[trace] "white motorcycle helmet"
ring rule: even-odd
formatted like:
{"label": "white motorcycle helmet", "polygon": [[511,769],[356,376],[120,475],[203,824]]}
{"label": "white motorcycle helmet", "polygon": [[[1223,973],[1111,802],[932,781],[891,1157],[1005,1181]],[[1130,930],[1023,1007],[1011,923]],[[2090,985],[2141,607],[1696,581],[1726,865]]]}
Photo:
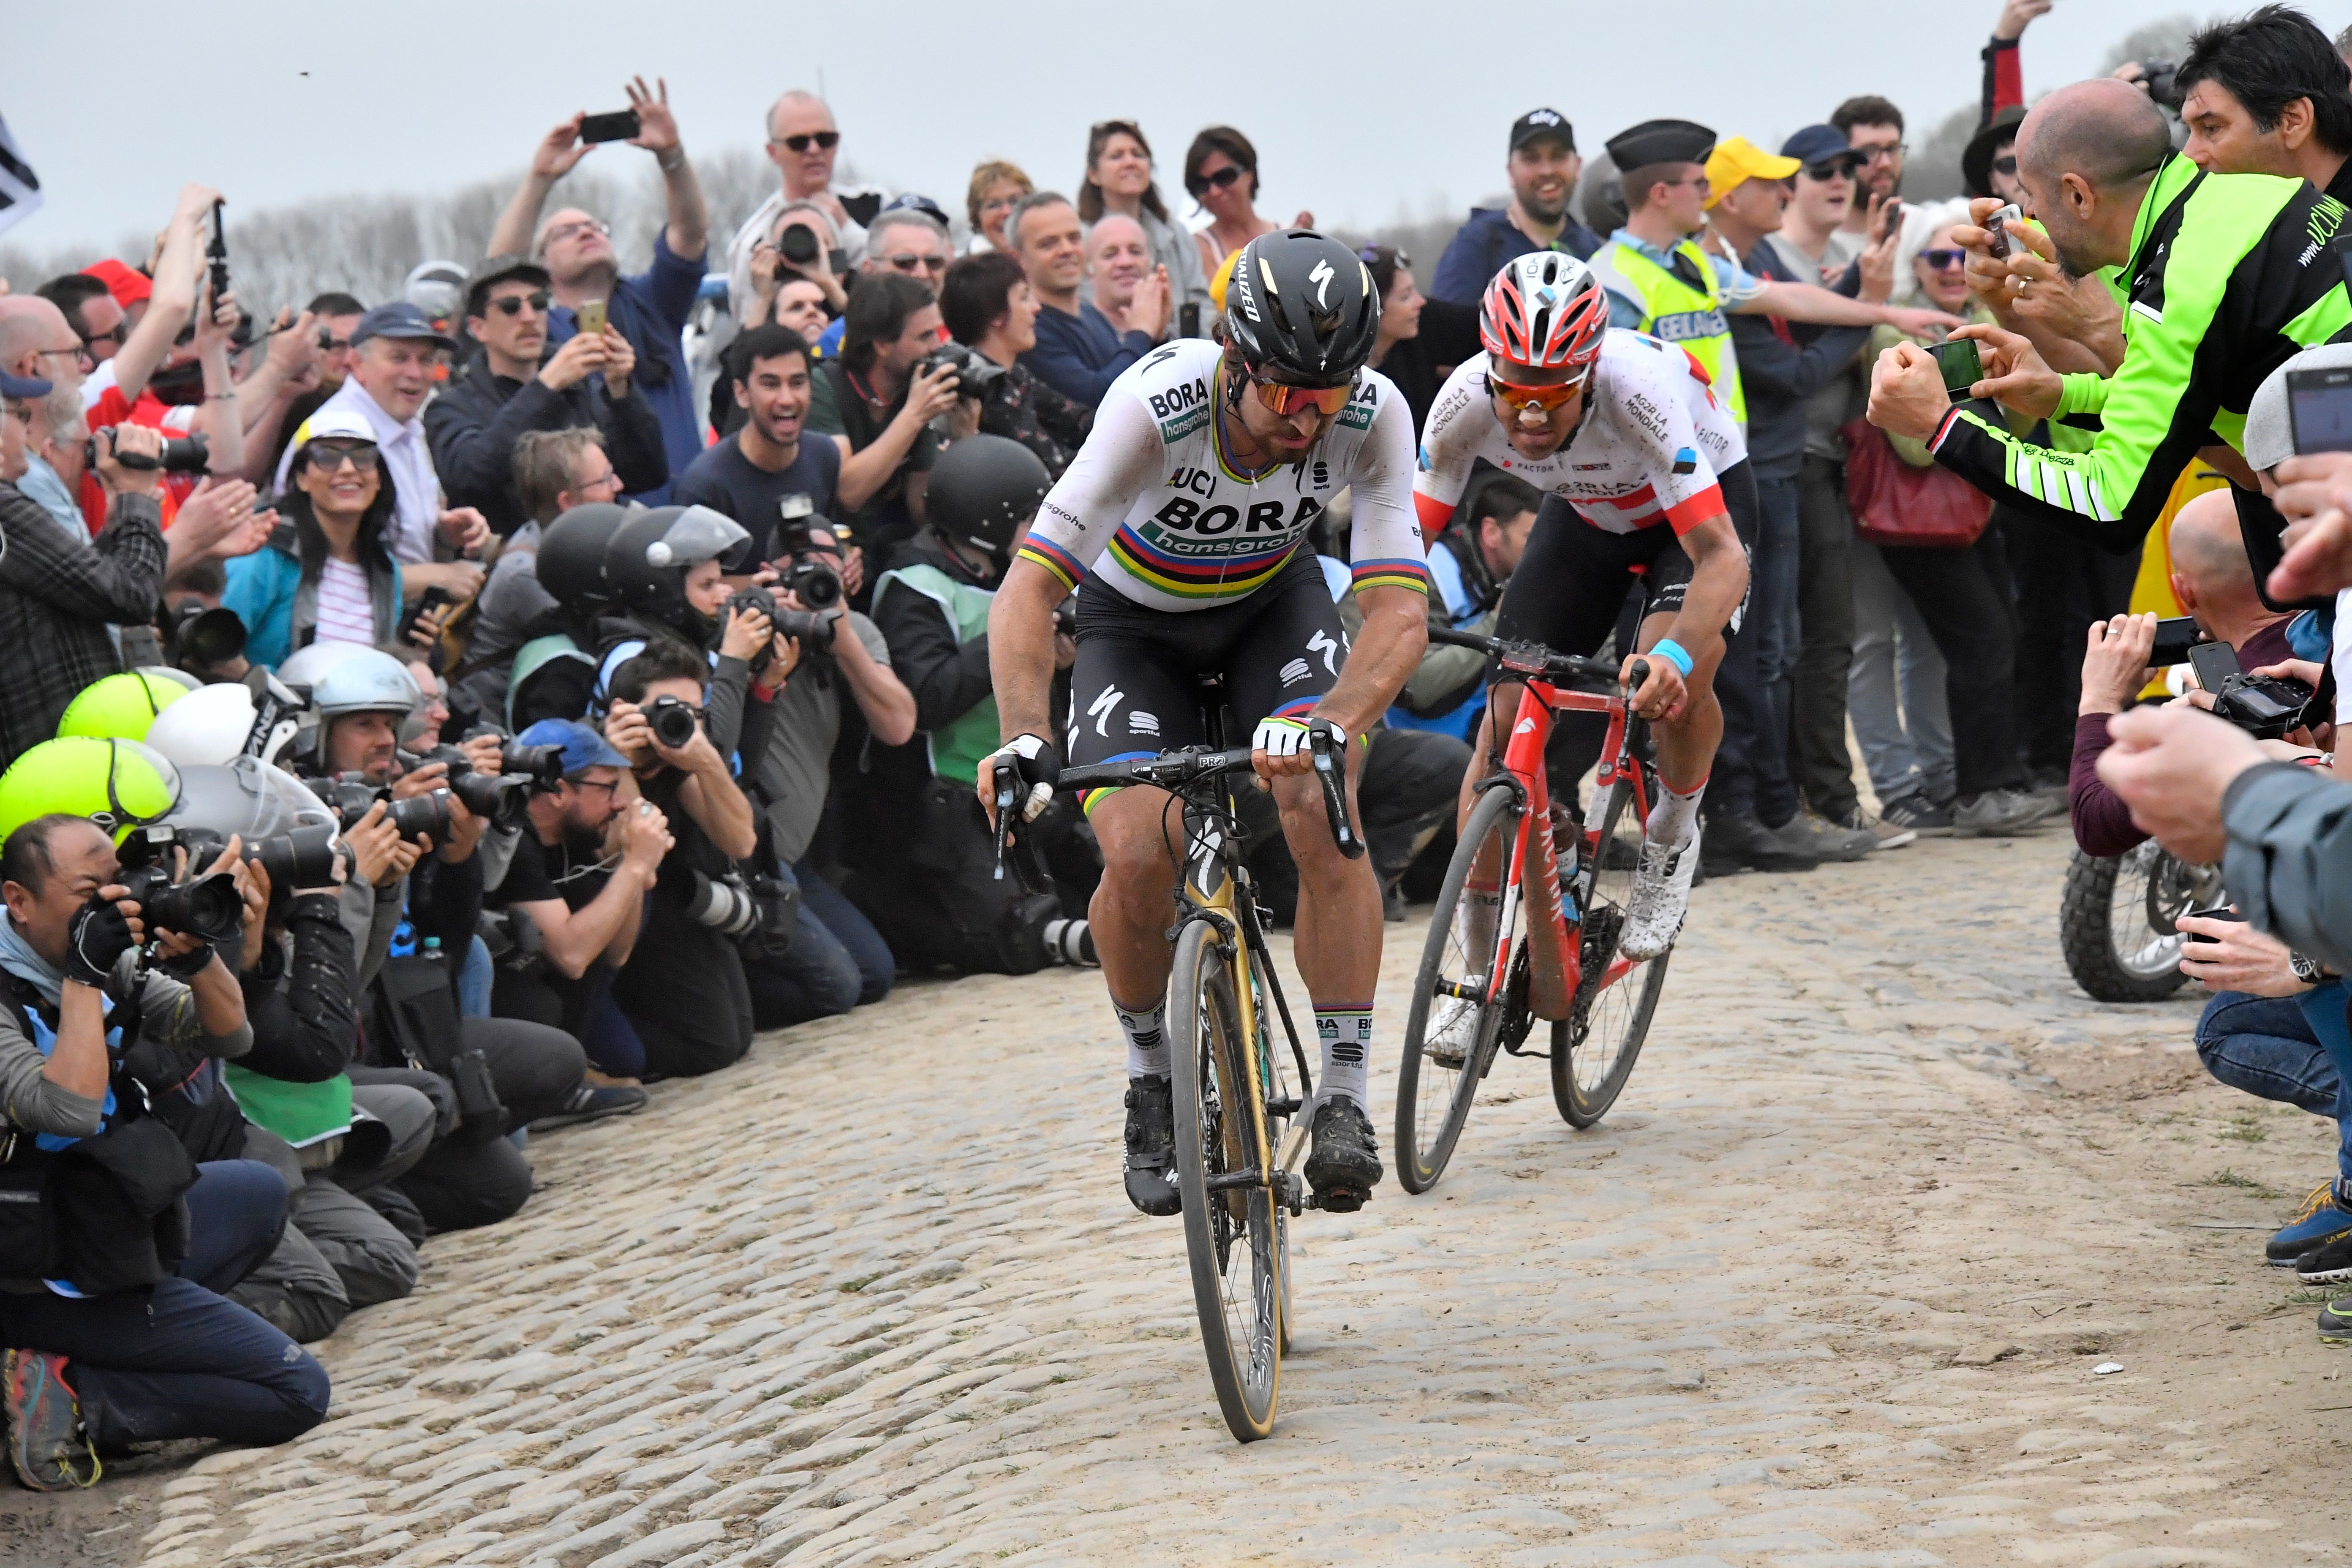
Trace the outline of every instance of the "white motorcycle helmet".
{"label": "white motorcycle helmet", "polygon": [[[257,716],[251,692],[242,684],[205,685],[165,708],[151,727],[145,742],[179,766],[225,765],[244,752]],[[288,731],[282,739],[273,734],[270,761],[292,735],[291,726],[280,726]]]}

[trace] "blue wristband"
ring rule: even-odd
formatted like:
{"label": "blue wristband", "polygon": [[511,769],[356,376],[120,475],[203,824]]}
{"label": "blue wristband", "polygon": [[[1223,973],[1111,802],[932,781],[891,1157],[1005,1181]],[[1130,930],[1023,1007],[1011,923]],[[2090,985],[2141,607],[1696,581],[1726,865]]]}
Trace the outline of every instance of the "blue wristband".
{"label": "blue wristband", "polygon": [[1694,659],[1679,644],[1671,639],[1662,638],[1646,650],[1649,654],[1664,658],[1675,666],[1682,677],[1688,679],[1694,667]]}

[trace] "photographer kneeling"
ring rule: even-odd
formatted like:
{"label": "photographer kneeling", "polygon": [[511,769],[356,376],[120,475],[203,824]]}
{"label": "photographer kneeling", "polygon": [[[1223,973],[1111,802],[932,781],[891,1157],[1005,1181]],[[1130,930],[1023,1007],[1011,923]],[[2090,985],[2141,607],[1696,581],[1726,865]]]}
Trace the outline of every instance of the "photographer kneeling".
{"label": "photographer kneeling", "polygon": [[495,1014],[562,1027],[580,1040],[589,1058],[592,1083],[633,1085],[645,1072],[645,1046],[612,997],[613,980],[636,945],[646,900],[672,843],[665,815],[648,800],[625,801],[619,793],[627,761],[585,721],[549,719],[532,726],[517,738],[518,746],[561,748],[562,777],[554,789],[530,795],[524,826],[502,879],[486,898],[510,948],[498,965],[493,1005]]}
{"label": "photographer kneeling", "polygon": [[[459,1017],[456,973],[477,931],[485,875],[477,849],[487,823],[449,789],[449,764],[436,761],[403,768],[396,739],[422,694],[400,662],[373,648],[341,649],[310,680],[319,729],[307,761],[322,777],[315,787],[339,810],[360,854],[363,875],[345,889],[342,914],[356,936],[370,1065],[351,1069],[354,1084],[404,1083],[434,1099],[441,1115],[433,1147],[399,1183],[428,1233],[495,1223],[519,1211],[530,1195],[530,1168],[506,1135],[541,1119],[575,1120],[639,1108],[635,1090],[598,1089],[584,1082],[585,1058],[579,1043],[559,1030],[519,1019]],[[482,735],[460,747],[473,773],[499,773],[501,741]],[[365,837],[387,818],[397,827],[380,864],[373,863]]]}
{"label": "photographer kneeling", "polygon": [[[1026,894],[1017,878],[997,876],[992,837],[976,794],[978,765],[998,747],[999,724],[990,670],[987,626],[996,584],[1051,483],[1043,463],[1024,446],[1003,437],[974,435],[950,446],[932,472],[930,520],[875,586],[873,617],[889,647],[891,666],[915,697],[917,735],[905,744],[877,750],[874,788],[855,806],[865,829],[848,835],[858,873],[845,889],[903,962],[917,968],[1027,974],[1051,963],[1092,962],[1085,920],[1064,918],[1064,900],[1050,893]],[[1084,910],[1101,872],[1072,802],[1058,800],[1032,829],[1073,909]],[[1056,632],[1057,669],[1067,669],[1076,649],[1067,634]]]}
{"label": "photographer kneeling", "polygon": [[101,1452],[144,1441],[197,1436],[267,1445],[289,1440],[323,1419],[331,1393],[324,1370],[284,1333],[218,1294],[269,1250],[283,1222],[283,1185],[264,1167],[254,1167],[278,1195],[267,1225],[226,1226],[188,1202],[201,1180],[184,1148],[163,1123],[139,1112],[120,1058],[142,1039],[209,1056],[241,1056],[252,1043],[236,980],[201,938],[159,931],[145,981],[118,1001],[119,961],[151,940],[142,903],[132,900],[109,835],[84,817],[51,814],[23,824],[0,847],[0,888],[8,910],[0,935],[0,1100],[9,1111],[0,1187],[34,1201],[10,1205],[0,1250],[0,1339],[7,1347],[4,1398],[11,1459],[25,1484],[46,1491],[95,1482]]}
{"label": "photographer kneeling", "polygon": [[[751,1007],[740,952],[719,907],[741,889],[729,880],[732,861],[755,856],[758,841],[753,810],[704,727],[704,691],[709,666],[701,651],[658,637],[620,665],[612,677],[604,738],[628,761],[641,795],[661,811],[675,844],[663,858],[631,958],[614,981],[612,994],[644,1044],[646,1077],[697,1076],[730,1065],[748,1051],[753,1032]],[[766,742],[769,703],[754,700],[742,729],[741,749],[755,757]]]}

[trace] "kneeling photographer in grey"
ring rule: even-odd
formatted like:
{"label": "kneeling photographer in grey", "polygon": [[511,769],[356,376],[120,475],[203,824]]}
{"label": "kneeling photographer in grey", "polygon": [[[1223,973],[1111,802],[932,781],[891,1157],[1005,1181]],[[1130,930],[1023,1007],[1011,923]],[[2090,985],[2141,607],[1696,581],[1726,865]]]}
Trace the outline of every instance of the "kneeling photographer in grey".
{"label": "kneeling photographer in grey", "polygon": [[[1045,466],[1032,451],[1008,438],[974,435],[949,447],[931,473],[929,521],[875,584],[874,618],[889,647],[891,666],[914,696],[917,733],[905,744],[876,749],[872,788],[844,803],[851,829],[845,836],[856,873],[845,889],[903,963],[919,971],[1028,973],[1053,963],[1091,963],[1094,953],[1083,914],[1100,876],[1099,858],[1073,801],[1060,798],[1031,826],[1030,837],[1056,879],[1056,890],[1027,892],[1014,877],[998,877],[992,837],[976,794],[979,763],[1000,744],[986,636],[990,607],[1010,556],[1051,484]],[[1066,669],[1076,650],[1066,633],[1056,633],[1059,667]]]}

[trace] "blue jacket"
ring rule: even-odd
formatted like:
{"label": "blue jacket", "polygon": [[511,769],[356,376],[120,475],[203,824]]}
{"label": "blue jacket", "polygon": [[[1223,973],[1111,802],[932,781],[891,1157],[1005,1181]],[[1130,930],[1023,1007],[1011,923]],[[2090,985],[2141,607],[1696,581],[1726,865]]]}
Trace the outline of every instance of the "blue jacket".
{"label": "blue jacket", "polygon": [[[280,526],[267,548],[226,562],[222,605],[236,613],[246,627],[248,661],[273,668],[312,640],[317,616],[318,582],[305,583],[291,525]],[[393,639],[401,617],[402,584],[400,563],[386,551],[383,571],[369,571],[374,639],[380,644]]]}
{"label": "blue jacket", "polygon": [[[1542,248],[1509,221],[1507,209],[1472,208],[1467,221],[1460,227],[1447,246],[1425,289],[1431,298],[1471,305],[1479,303],[1489,282],[1507,262]],[[1571,216],[1553,247],[1587,260],[1601,245],[1601,237]]]}
{"label": "blue jacket", "polygon": [[[702,284],[706,253],[688,259],[677,257],[667,246],[665,228],[656,232],[651,266],[645,273],[615,279],[608,301],[608,320],[631,342],[639,361],[631,383],[633,394],[643,395],[659,423],[669,476],[678,476],[703,448],[703,421],[695,406],[692,374],[684,356],[682,332]],[[548,348],[556,349],[578,332],[576,312],[560,305],[549,312]],[[666,482],[648,490],[631,493],[630,499],[650,506],[667,505],[669,487]]]}
{"label": "blue jacket", "polygon": [[1036,345],[1019,358],[1031,373],[1087,409],[1096,408],[1118,375],[1152,352],[1155,342],[1140,330],[1120,334],[1089,300],[1081,300],[1081,311],[1076,317],[1052,306],[1042,306],[1035,319]]}
{"label": "blue jacket", "polygon": [[[1777,317],[1745,312],[1728,318],[1748,412],[1748,446],[1751,472],[1759,479],[1792,479],[1801,474],[1806,444],[1808,399],[1851,366],[1869,342],[1869,327],[1825,327],[1787,322]],[[1770,244],[1759,242],[1744,263],[1755,277],[1775,281],[1812,282],[1787,266]],[[1832,288],[1850,298],[1858,294],[1860,277],[1858,262]]]}

